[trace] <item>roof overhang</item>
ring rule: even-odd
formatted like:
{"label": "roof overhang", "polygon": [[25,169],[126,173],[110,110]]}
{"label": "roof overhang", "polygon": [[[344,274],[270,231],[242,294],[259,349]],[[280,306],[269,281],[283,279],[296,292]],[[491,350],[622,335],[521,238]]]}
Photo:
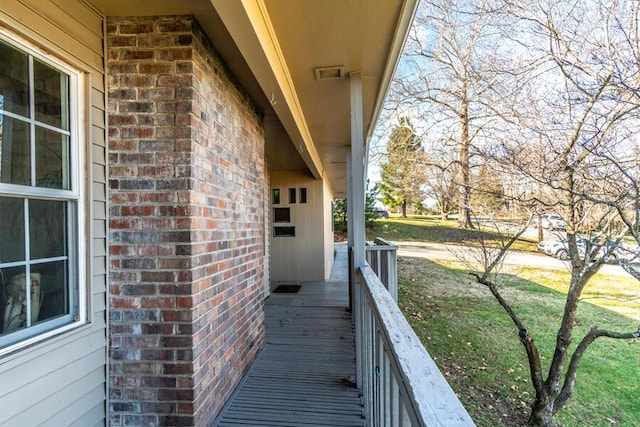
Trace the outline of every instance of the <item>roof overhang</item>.
{"label": "roof overhang", "polygon": [[346,151],[350,143],[349,72],[360,72],[363,78],[363,109],[365,141],[372,135],[417,5],[417,0],[181,0],[92,0],[108,16],[191,14],[196,18],[236,77],[264,113],[267,156],[272,170],[306,170],[312,177],[328,179],[335,196],[344,196],[346,188]]}

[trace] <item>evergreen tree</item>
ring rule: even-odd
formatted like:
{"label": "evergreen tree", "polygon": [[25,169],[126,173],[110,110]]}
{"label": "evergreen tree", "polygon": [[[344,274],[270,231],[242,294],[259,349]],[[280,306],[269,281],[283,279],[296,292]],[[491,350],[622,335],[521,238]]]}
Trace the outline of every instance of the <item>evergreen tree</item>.
{"label": "evergreen tree", "polygon": [[[347,232],[347,198],[340,198],[338,199],[334,199],[333,206],[333,212],[334,228],[336,231]],[[365,197],[365,226],[370,228],[377,217],[376,200],[379,191],[377,186],[375,186],[366,192]],[[367,188],[369,184],[367,181]]]}
{"label": "evergreen tree", "polygon": [[424,195],[421,188],[426,181],[426,155],[414,131],[408,118],[403,117],[393,129],[389,138],[387,148],[386,163],[381,165],[381,182],[379,186],[383,204],[390,207],[402,207],[402,217],[406,217],[408,206],[422,202]]}

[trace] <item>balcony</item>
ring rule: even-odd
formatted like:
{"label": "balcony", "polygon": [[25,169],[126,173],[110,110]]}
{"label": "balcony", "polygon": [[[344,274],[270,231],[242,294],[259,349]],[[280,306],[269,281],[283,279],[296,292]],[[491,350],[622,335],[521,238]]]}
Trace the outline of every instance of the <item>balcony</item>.
{"label": "balcony", "polygon": [[[352,294],[353,315],[346,310],[349,305],[348,264],[346,247],[337,247],[333,273],[327,282],[303,283],[298,293],[275,293],[266,301],[266,342],[265,347],[214,424],[218,426],[282,425],[373,426],[426,426],[443,425],[470,426],[474,424],[400,311],[387,287],[393,291],[396,282],[395,269],[395,247],[384,241],[376,241],[367,251],[368,264],[354,274]],[[384,279],[384,285],[369,262]]]}

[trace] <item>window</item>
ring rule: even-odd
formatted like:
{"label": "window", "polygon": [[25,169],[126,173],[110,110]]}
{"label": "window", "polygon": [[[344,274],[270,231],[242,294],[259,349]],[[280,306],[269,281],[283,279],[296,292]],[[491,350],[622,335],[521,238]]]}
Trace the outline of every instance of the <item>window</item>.
{"label": "window", "polygon": [[79,126],[79,93],[81,77],[79,73],[37,53],[26,45],[0,33],[0,300],[0,349],[80,320],[79,270],[81,265],[79,241],[81,194],[78,173],[80,169]]}
{"label": "window", "polygon": [[278,227],[274,227],[274,237],[295,237],[295,226],[276,226]]}
{"label": "window", "polygon": [[280,190],[278,189],[273,189],[272,192],[272,203],[275,204],[273,205],[280,204]]}
{"label": "window", "polygon": [[274,208],[274,222],[291,222],[290,212],[290,208]]}
{"label": "window", "polygon": [[291,204],[295,204],[296,202],[296,189],[294,188],[289,188],[289,203]]}
{"label": "window", "polygon": [[307,188],[300,188],[299,193],[300,191],[300,203],[307,203]]}

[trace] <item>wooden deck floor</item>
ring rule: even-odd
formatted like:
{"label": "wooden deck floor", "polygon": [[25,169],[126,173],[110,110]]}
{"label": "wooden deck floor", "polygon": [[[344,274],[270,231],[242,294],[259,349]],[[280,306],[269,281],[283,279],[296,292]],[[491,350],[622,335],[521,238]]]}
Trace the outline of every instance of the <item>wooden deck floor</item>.
{"label": "wooden deck floor", "polygon": [[304,283],[297,294],[272,294],[266,302],[266,344],[247,376],[214,425],[225,426],[364,426],[360,393],[353,384],[346,382],[346,378],[355,378],[355,352],[353,322],[351,316],[346,310],[348,299],[346,255],[339,250],[330,282]]}

